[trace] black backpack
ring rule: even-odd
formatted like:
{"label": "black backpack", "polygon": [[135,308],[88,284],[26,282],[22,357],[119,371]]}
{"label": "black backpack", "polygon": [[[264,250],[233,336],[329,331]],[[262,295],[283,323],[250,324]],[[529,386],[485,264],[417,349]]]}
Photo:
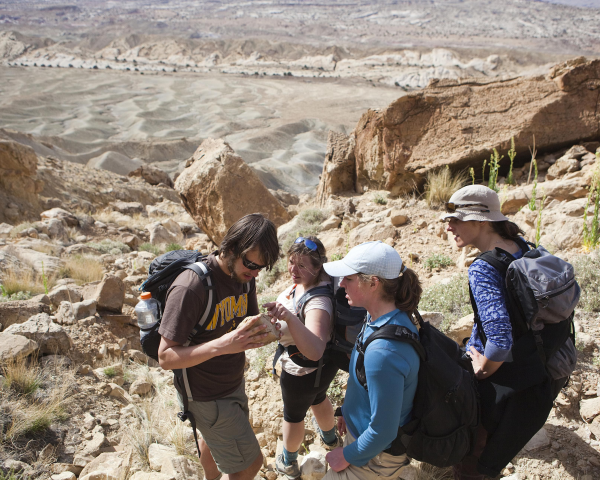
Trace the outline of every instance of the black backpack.
{"label": "black backpack", "polygon": [[419,336],[403,326],[393,325],[384,325],[370,335],[364,344],[362,340],[364,328],[360,335],[356,345],[358,356],[356,364],[356,373],[359,383],[368,391],[368,382],[364,367],[364,356],[370,344],[377,339],[387,339],[400,341],[410,344],[420,356],[420,365],[418,375],[418,383],[413,404],[412,419],[406,424],[399,428],[397,436],[385,452],[396,456],[404,454],[419,461],[428,463],[441,468],[455,465],[471,452],[474,446],[480,419],[479,401],[475,379],[464,359],[457,343],[423,320],[419,313],[415,310],[415,316],[419,324]]}
{"label": "black backpack", "polygon": [[[580,297],[580,288],[575,278],[574,270],[571,264],[551,254],[543,247],[519,239],[515,241],[524,253],[522,258],[515,259],[510,253],[498,248],[481,254],[476,258],[485,261],[497,270],[505,280],[508,294],[507,306],[511,324],[514,344],[525,335],[532,335],[539,357],[547,371],[554,380],[569,377],[576,365],[577,356],[573,323],[574,311]],[[471,302],[480,338],[484,346],[487,341],[472,292],[469,285]]]}
{"label": "black backpack", "polygon": [[209,268],[204,261],[206,256],[197,251],[187,250],[176,250],[161,255],[153,260],[149,267],[149,273],[147,278],[140,287],[139,291],[150,292],[159,305],[159,318],[157,323],[147,329],[142,329],[141,342],[143,352],[149,357],[158,361],[158,349],[161,337],[158,332],[165,306],[166,297],[169,287],[182,272],[187,269],[194,271],[203,283],[208,292],[208,300],[206,310],[188,338],[190,341],[206,324],[206,320],[213,317],[215,307],[212,282]]}
{"label": "black backpack", "polygon": [[320,377],[320,371],[325,363],[331,362],[344,371],[349,372],[349,358],[355,343],[357,336],[360,331],[366,317],[367,311],[363,308],[350,306],[345,296],[345,289],[340,287],[334,293],[336,280],[334,278],[331,284],[317,286],[308,290],[296,301],[295,296],[295,288],[291,293],[294,305],[299,317],[304,321],[304,311],[305,307],[311,299],[321,296],[329,297],[332,301],[334,314],[334,329],[332,338],[328,343],[322,357],[317,361],[306,358],[294,344],[286,347],[279,344],[273,362],[273,370],[283,352],[287,351],[292,361],[301,367],[318,368],[318,372],[315,381],[315,387],[319,387]]}

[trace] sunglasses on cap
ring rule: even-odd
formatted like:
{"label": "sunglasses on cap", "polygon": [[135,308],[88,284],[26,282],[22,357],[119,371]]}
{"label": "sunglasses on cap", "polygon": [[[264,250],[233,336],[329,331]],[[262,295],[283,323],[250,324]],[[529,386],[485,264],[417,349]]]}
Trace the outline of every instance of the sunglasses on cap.
{"label": "sunglasses on cap", "polygon": [[294,244],[303,243],[309,250],[317,252],[318,248],[317,244],[313,241],[309,239],[303,237],[299,237],[295,240]]}
{"label": "sunglasses on cap", "polygon": [[266,265],[259,265],[247,260],[245,256],[240,257],[245,268],[246,268],[253,271],[260,270],[266,268]]}
{"label": "sunglasses on cap", "polygon": [[[455,213],[457,209],[464,208],[469,208],[469,211],[477,212],[482,213],[489,213],[490,211],[488,206],[483,204],[461,204],[450,202],[445,203],[445,208],[448,213]],[[471,210],[472,207],[483,207],[485,210]]]}

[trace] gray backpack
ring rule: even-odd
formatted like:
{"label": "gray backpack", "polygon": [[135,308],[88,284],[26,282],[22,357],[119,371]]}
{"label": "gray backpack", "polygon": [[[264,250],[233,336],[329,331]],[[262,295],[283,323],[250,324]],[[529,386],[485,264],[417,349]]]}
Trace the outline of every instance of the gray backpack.
{"label": "gray backpack", "polygon": [[[579,301],[581,290],[575,278],[573,266],[564,260],[551,254],[542,246],[536,247],[531,243],[520,240],[516,242],[525,253],[522,258],[516,259],[509,253],[499,248],[481,254],[477,258],[485,261],[494,267],[505,277],[508,294],[507,301],[514,342],[526,334],[533,334],[538,352],[549,374],[555,379],[567,378],[574,370],[577,358],[573,321],[574,311]],[[485,346],[486,340],[474,299],[471,292],[471,301],[482,342]]]}

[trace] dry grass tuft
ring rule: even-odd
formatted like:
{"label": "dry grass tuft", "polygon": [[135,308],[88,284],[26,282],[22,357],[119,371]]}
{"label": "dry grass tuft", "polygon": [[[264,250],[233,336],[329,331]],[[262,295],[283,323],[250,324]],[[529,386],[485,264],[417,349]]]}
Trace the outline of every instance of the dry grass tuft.
{"label": "dry grass tuft", "polygon": [[59,272],[59,276],[63,278],[72,278],[78,282],[79,284],[92,282],[103,279],[103,264],[93,256],[76,255],[65,260],[64,263]]}
{"label": "dry grass tuft", "polygon": [[427,182],[425,188],[425,198],[429,207],[436,207],[445,204],[450,199],[451,195],[466,184],[469,178],[468,172],[464,171],[453,174],[448,167],[434,172],[430,172],[427,176]]}
{"label": "dry grass tuft", "polygon": [[3,365],[1,369],[4,379],[3,386],[17,394],[28,395],[32,394],[40,388],[42,381],[40,370],[36,368],[31,368],[29,364],[23,359],[12,359]]}
{"label": "dry grass tuft", "polygon": [[[28,292],[31,294],[45,293],[44,283],[42,278],[34,273],[33,270],[18,270],[8,269],[2,273],[0,280],[2,287],[1,291],[2,295],[9,297],[20,292]],[[47,279],[49,284],[54,282],[50,279]]]}
{"label": "dry grass tuft", "polygon": [[33,360],[29,361],[25,358],[21,358],[11,363],[4,365],[2,369],[5,380],[0,391],[0,402],[2,406],[2,420],[7,427],[5,433],[0,438],[0,445],[13,445],[23,436],[43,433],[54,421],[66,419],[65,403],[75,383],[73,370],[59,364],[43,369]]}
{"label": "dry grass tuft", "polygon": [[25,222],[18,225],[17,225],[11,230],[10,235],[13,238],[17,238],[18,234],[27,229],[34,227],[34,224],[30,222]]}
{"label": "dry grass tuft", "polygon": [[123,442],[132,447],[144,464],[148,464],[148,449],[151,444],[156,442],[174,447],[179,455],[185,455],[193,458],[196,453],[192,431],[189,424],[181,422],[177,417],[179,406],[172,388],[163,388],[147,366],[132,364],[127,369],[132,377],[142,378],[154,384],[154,395],[147,397],[135,406],[135,421],[127,425]]}

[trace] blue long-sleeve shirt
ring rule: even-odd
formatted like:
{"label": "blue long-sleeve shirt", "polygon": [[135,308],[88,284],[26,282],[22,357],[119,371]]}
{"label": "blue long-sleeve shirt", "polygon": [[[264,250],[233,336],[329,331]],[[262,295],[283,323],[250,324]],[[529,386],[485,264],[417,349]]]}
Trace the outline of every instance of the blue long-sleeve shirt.
{"label": "blue long-sleeve shirt", "polygon": [[[484,260],[476,260],[469,268],[468,275],[470,284],[487,341],[485,349],[480,337],[478,324],[474,324],[471,336],[466,346],[467,352],[471,345],[481,354],[490,360],[499,362],[512,361],[511,349],[513,344],[512,328],[507,308],[507,293],[505,280],[497,270]],[[522,258],[523,252],[520,250],[512,256],[516,258]]]}
{"label": "blue long-sleeve shirt", "polygon": [[[343,452],[345,460],[356,466],[362,466],[384,450],[390,447],[392,441],[396,438],[399,428],[410,420],[417,383],[420,360],[415,350],[408,344],[394,340],[378,339],[369,344],[364,362],[368,388],[368,392],[361,386],[356,377],[357,350],[355,346],[351,356],[347,391],[342,412],[349,431],[357,440],[344,448]],[[417,328],[410,320],[407,314],[397,309],[371,322],[368,316],[363,339],[363,343],[376,330],[386,324],[403,325],[418,334]]]}

